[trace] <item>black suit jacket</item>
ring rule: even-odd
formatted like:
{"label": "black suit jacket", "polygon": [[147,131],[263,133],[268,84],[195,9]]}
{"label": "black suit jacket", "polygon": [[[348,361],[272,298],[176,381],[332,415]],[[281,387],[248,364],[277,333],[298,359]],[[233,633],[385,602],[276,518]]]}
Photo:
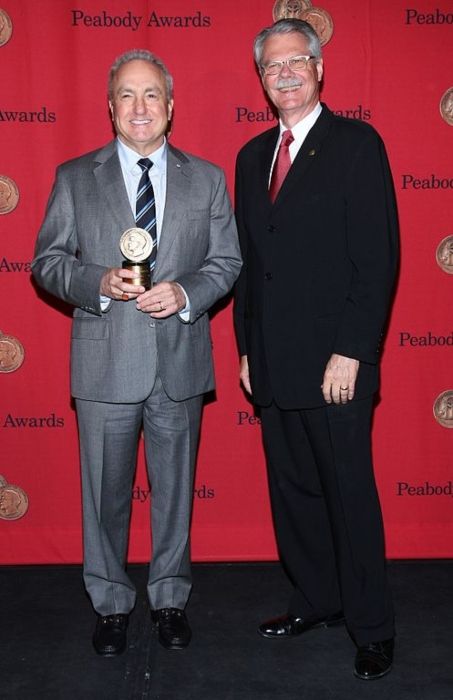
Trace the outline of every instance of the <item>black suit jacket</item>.
{"label": "black suit jacket", "polygon": [[397,266],[398,231],[396,207],[391,173],[382,139],[371,126],[359,121],[337,117],[324,104],[322,112],[303,144],[274,203],[269,202],[268,189],[269,172],[279,132],[277,127],[263,133],[246,144],[238,155],[236,173],[236,214],[244,263],[236,288],[234,318],[240,354],[248,355],[254,403],[267,406],[274,399],[281,408],[298,409],[325,405],[320,386],[328,358],[335,353],[358,359],[360,364],[355,398],[362,398],[375,392],[378,386],[378,357]]}

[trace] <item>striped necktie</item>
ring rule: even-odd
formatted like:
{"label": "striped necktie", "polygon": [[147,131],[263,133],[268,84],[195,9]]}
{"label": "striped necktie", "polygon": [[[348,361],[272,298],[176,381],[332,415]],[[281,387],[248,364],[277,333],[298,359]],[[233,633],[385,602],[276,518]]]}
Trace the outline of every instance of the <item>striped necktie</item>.
{"label": "striped necktie", "polygon": [[153,241],[153,248],[149,260],[150,270],[154,268],[156,262],[157,246],[157,237],[156,216],[155,199],[154,192],[151,181],[149,177],[149,171],[153,164],[149,158],[144,158],[137,161],[142,171],[142,174],[138,185],[136,201],[136,221],[137,227],[147,230],[150,234]]}

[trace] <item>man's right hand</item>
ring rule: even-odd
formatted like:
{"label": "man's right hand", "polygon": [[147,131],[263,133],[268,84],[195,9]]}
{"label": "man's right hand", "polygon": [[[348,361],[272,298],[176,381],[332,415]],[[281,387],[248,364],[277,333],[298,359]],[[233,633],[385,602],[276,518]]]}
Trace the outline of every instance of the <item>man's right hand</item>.
{"label": "man's right hand", "polygon": [[128,280],[134,279],[137,275],[130,270],[119,268],[110,268],[103,276],[101,280],[100,291],[100,295],[116,300],[127,301],[131,299],[135,299],[137,296],[145,291],[144,287],[131,284]]}
{"label": "man's right hand", "polygon": [[244,387],[248,394],[252,395],[249,372],[248,359],[247,355],[245,355],[240,357],[240,379]]}

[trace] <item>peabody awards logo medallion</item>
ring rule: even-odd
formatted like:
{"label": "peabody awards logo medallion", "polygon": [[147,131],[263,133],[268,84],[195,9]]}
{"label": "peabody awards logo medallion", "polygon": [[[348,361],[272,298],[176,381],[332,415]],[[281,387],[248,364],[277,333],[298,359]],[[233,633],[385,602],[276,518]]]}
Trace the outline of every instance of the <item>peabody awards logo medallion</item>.
{"label": "peabody awards logo medallion", "polygon": [[333,32],[333,21],[329,13],[321,7],[313,7],[309,0],[277,0],[274,5],[273,10],[273,17],[274,21],[293,18],[303,20],[309,23],[317,33],[322,47],[331,39]]}
{"label": "peabody awards logo medallion", "polygon": [[436,251],[436,259],[437,263],[441,269],[445,272],[449,274],[453,274],[453,234],[443,239],[440,243]]}
{"label": "peabody awards logo medallion", "polygon": [[6,520],[16,520],[24,516],[28,508],[28,497],[24,490],[18,486],[7,483],[5,478],[0,476],[0,518]]}
{"label": "peabody awards logo medallion", "polygon": [[301,15],[303,11],[311,7],[312,5],[310,0],[277,0],[274,5],[272,15],[275,22],[281,19],[289,19],[291,18],[302,19]]}
{"label": "peabody awards logo medallion", "polygon": [[127,230],[121,235],[119,246],[125,258],[132,262],[142,262],[149,258],[153,248],[153,241],[148,231],[141,228],[134,227]]}
{"label": "peabody awards logo medallion", "polygon": [[442,118],[451,126],[453,126],[453,87],[450,87],[444,94],[441,99],[439,107]]}
{"label": "peabody awards logo medallion", "polygon": [[10,18],[6,11],[0,8],[0,47],[4,46],[8,42],[11,37],[12,33],[12,23]]}
{"label": "peabody awards logo medallion", "polygon": [[318,35],[322,47],[331,39],[333,32],[333,21],[329,13],[324,9],[317,7],[313,7],[306,10],[301,13],[300,19],[304,20],[311,25]]}
{"label": "peabody awards logo medallion", "polygon": [[24,360],[24,348],[17,338],[12,336],[3,334],[0,329],[0,373],[7,373],[16,371],[22,364]]}
{"label": "peabody awards logo medallion", "polygon": [[4,175],[0,175],[0,214],[8,214],[16,208],[19,200],[19,191],[15,182],[10,178]]}
{"label": "peabody awards logo medallion", "polygon": [[440,425],[447,428],[453,428],[453,390],[448,390],[439,395],[434,403],[433,410],[434,416]]}

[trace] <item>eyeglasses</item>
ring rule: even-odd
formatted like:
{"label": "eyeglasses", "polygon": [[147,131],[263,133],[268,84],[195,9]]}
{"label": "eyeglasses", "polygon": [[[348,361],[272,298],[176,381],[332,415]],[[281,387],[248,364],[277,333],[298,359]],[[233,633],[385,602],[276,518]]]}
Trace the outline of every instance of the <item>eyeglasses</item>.
{"label": "eyeglasses", "polygon": [[301,55],[299,56],[295,56],[283,61],[273,61],[265,65],[261,66],[264,75],[274,75],[279,74],[285,64],[291,71],[298,72],[308,69],[307,68],[309,60],[316,58],[310,55]]}

